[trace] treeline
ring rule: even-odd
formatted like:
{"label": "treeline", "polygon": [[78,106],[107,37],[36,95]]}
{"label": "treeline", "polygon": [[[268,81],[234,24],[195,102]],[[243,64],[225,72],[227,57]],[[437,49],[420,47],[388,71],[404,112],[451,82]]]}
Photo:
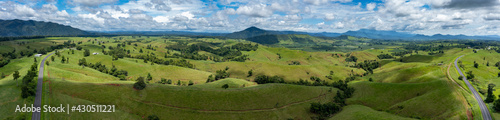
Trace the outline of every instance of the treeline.
{"label": "treeline", "polygon": [[[21,93],[21,97],[23,98],[27,98],[31,96],[35,96],[36,86],[37,83],[32,81],[36,76],[37,78],[38,69],[38,65],[36,61],[35,61],[32,65],[30,69],[26,75],[22,78]],[[36,60],[36,58],[34,59]],[[16,77],[15,79],[17,79]]]}
{"label": "treeline", "polygon": [[[125,49],[121,47],[121,44],[117,44],[117,47],[115,47],[109,46],[108,49],[110,49],[110,50],[106,52],[103,49],[103,54],[112,56],[113,60],[118,60],[119,58],[130,57],[132,57],[128,55],[126,50]],[[124,44],[123,46],[125,46]]]}
{"label": "treeline", "polygon": [[157,58],[155,55],[151,55],[147,54],[149,55],[137,55],[131,58],[143,59],[146,64],[148,61],[151,62],[158,64],[168,65],[172,65],[182,67],[190,68],[194,68],[194,65],[188,61],[184,59],[178,60],[169,59],[171,60],[165,60]]}
{"label": "treeline", "polygon": [[367,72],[363,74],[365,75],[370,74],[373,74],[373,70],[379,67],[380,67],[380,63],[378,61],[372,60],[366,60],[363,62],[357,63],[353,66],[350,67],[360,68],[366,71]]}
{"label": "treeline", "polygon": [[[242,51],[253,51],[257,50],[258,46],[256,43],[256,45],[248,44],[238,43],[232,46],[227,47],[223,47],[216,49],[214,49],[207,45],[202,43],[203,44],[197,44],[189,45],[189,46],[183,43],[179,43],[179,44],[165,47],[168,49],[176,50],[181,52],[181,54],[175,53],[171,56],[165,56],[168,57],[178,58],[179,57],[187,59],[200,60],[205,60],[210,59],[216,62],[233,61],[238,61],[243,62],[247,59],[247,55],[242,55]],[[205,51],[222,57],[223,58],[219,58],[214,56],[201,55],[197,53],[200,51]]]}
{"label": "treeline", "polygon": [[414,52],[410,50],[411,51],[403,51],[391,53],[393,56],[398,56],[402,57],[408,54],[412,54]]}
{"label": "treeline", "polygon": [[347,83],[352,80],[348,80],[350,79],[354,79],[352,78],[353,77],[349,78],[344,81],[340,80],[331,84],[331,86],[339,89],[341,91],[337,91],[336,96],[333,98],[334,100],[324,104],[322,104],[318,102],[311,103],[310,110],[313,114],[314,113],[321,115],[316,118],[318,119],[325,119],[332,115],[333,114],[341,111],[342,107],[346,105],[345,100],[348,98],[352,97],[353,94],[355,90],[353,87],[349,87]]}
{"label": "treeline", "polygon": [[395,58],[391,55],[387,54],[381,54],[376,56],[380,59],[390,59]]}
{"label": "treeline", "polygon": [[231,75],[227,72],[229,69],[229,67],[225,66],[227,67],[223,70],[217,70],[215,75],[209,75],[208,79],[207,79],[206,83],[212,82],[222,79],[229,77]]}
{"label": "treeline", "polygon": [[21,58],[26,56],[27,57],[31,56],[35,54],[47,54],[47,52],[52,51],[57,49],[61,49],[65,47],[73,47],[77,45],[71,42],[73,41],[66,41],[61,45],[57,45],[39,49],[35,49],[30,47],[31,46],[26,46],[27,50],[17,51],[15,49],[10,52],[6,52],[1,54],[0,59],[0,67],[2,67],[6,65],[10,62],[10,59],[14,59]]}
{"label": "treeline", "polygon": [[254,81],[259,84],[274,83],[294,84],[298,85],[315,86],[328,86],[333,87],[339,89],[339,91],[337,91],[336,96],[333,98],[334,100],[324,104],[317,102],[311,103],[310,110],[310,112],[320,115],[316,118],[319,119],[325,119],[332,115],[333,114],[341,111],[342,107],[346,105],[345,100],[348,98],[352,97],[353,94],[355,90],[353,87],[348,86],[348,82],[353,81],[356,77],[357,76],[352,76],[348,77],[344,80],[339,80],[335,82],[329,83],[324,80],[321,80],[320,78],[313,76],[309,79],[315,82],[312,82],[312,83],[301,79],[297,82],[285,82],[283,78],[278,76],[257,75]]}
{"label": "treeline", "polygon": [[85,58],[83,58],[79,60],[78,65],[81,66],[86,66],[107,74],[112,75],[119,78],[121,80],[126,80],[126,76],[128,76],[128,72],[124,70],[119,70],[114,66],[116,65],[112,65],[112,68],[108,70],[109,69],[105,66],[107,65],[101,64],[100,62],[94,63],[96,64],[88,63],[87,63]]}
{"label": "treeline", "polygon": [[21,39],[35,39],[44,38],[47,36],[21,36],[17,37],[0,37],[0,41],[9,41]]}

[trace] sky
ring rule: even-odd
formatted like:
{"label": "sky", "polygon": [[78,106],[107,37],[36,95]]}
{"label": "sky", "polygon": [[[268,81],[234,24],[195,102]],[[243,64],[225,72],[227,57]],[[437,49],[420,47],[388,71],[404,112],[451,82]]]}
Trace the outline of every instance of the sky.
{"label": "sky", "polygon": [[364,29],[387,30],[429,35],[435,34],[496,35],[500,35],[500,0],[58,0],[0,0],[0,19],[9,20],[14,19],[44,21],[62,24],[89,31],[182,31],[205,32],[235,32],[253,26],[269,30],[284,30],[308,32],[332,32],[339,33]]}

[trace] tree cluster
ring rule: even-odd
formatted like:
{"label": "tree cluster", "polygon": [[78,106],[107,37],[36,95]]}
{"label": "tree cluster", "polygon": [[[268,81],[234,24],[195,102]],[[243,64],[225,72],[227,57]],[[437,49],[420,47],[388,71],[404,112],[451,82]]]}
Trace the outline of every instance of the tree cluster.
{"label": "tree cluster", "polygon": [[391,55],[387,54],[381,54],[376,56],[380,59],[390,59],[395,58]]}
{"label": "tree cluster", "polygon": [[302,64],[298,61],[290,61],[292,62],[288,64],[290,65],[300,65]]}
{"label": "tree cluster", "polygon": [[170,79],[166,80],[168,79],[162,78],[161,79],[161,80],[156,83],[163,84],[172,84],[172,80]]}
{"label": "tree cluster", "polygon": [[[248,44],[238,43],[232,46],[217,48],[219,49],[214,49],[205,43],[196,44],[190,45],[189,46],[184,43],[177,43],[179,44],[168,46],[165,48],[170,49],[176,50],[181,52],[181,54],[175,53],[171,56],[166,56],[168,57],[172,57],[176,58],[179,57],[188,59],[199,60],[206,60],[210,58],[212,60],[217,62],[230,61],[238,61],[243,62],[248,59],[247,58],[248,55],[244,55],[240,52],[243,51],[255,51],[258,47],[258,45],[254,45]],[[213,56],[201,55],[197,53],[200,51],[205,51],[220,56],[222,56],[222,58],[216,57],[217,56]]]}
{"label": "tree cluster", "polygon": [[347,62],[357,62],[358,58],[354,56],[353,57],[352,55],[344,60]]}
{"label": "tree cluster", "polygon": [[276,76],[273,76],[259,75],[255,77],[254,81],[259,84],[274,83],[285,83],[284,79],[281,77],[274,75]]}
{"label": "tree cluster", "polygon": [[120,78],[120,80],[126,80],[126,76],[128,76],[128,72],[124,70],[119,70],[114,66],[116,65],[112,65],[112,68],[108,70],[109,69],[105,66],[107,65],[101,64],[100,62],[94,63],[96,64],[88,63],[87,63],[85,58],[81,58],[83,59],[80,59],[78,64],[81,66],[86,66],[107,74],[112,75],[116,77]]}
{"label": "tree cluster", "polygon": [[15,49],[9,52],[7,52],[0,54],[0,67],[2,67],[6,65],[10,62],[11,59],[15,59],[24,57],[25,56],[31,56],[37,53],[40,54],[47,54],[48,51],[52,51],[56,49],[61,49],[65,47],[71,47],[76,45],[70,41],[65,41],[63,44],[59,45],[52,46],[44,48],[37,49],[31,48],[31,50],[29,46],[26,46],[28,49],[20,51],[16,51]]}
{"label": "tree cluster", "polygon": [[351,67],[360,68],[366,71],[365,75],[369,74],[373,74],[373,70],[379,67],[380,67],[380,63],[378,61],[372,60],[366,60],[363,62],[357,63],[353,66]]}
{"label": "tree cluster", "polygon": [[37,67],[38,65],[36,61],[31,67],[27,74],[22,78],[21,92],[21,96],[22,98],[26,98],[30,96],[35,96],[36,86],[36,82],[33,81],[34,78],[37,77],[38,67]]}
{"label": "tree cluster", "polygon": [[172,60],[174,59],[166,60],[160,59],[158,58],[154,55],[138,55],[133,58],[142,59],[145,61],[149,61],[158,64],[168,65],[172,65],[182,67],[190,68],[194,68],[194,65],[192,64],[188,61],[184,59],[178,60]]}
{"label": "tree cluster", "polygon": [[488,86],[487,94],[487,98],[484,100],[486,103],[490,103],[494,101],[496,96],[495,97],[493,93],[494,89],[494,88],[496,85],[492,83],[491,82]]}
{"label": "tree cluster", "polygon": [[411,50],[409,51],[405,51],[390,53],[394,56],[398,56],[403,57],[405,55],[413,53]]}
{"label": "tree cluster", "polygon": [[[347,79],[344,81],[340,80],[336,82],[332,83],[332,85],[330,86],[340,89],[340,91],[337,91],[335,98],[334,96],[334,101],[331,101],[327,103],[323,104],[317,102],[313,103],[311,103],[310,110],[313,114],[314,113],[321,115],[317,118],[320,119],[324,119],[335,113],[340,112],[342,107],[346,105],[345,101],[346,99],[351,97],[354,92],[355,89],[352,87],[350,87],[346,84],[350,81]],[[351,79],[353,78],[348,78]]]}
{"label": "tree cluster", "polygon": [[108,55],[112,56],[113,60],[118,60],[120,58],[129,57],[131,56],[128,56],[125,49],[119,46],[121,45],[119,43],[118,46],[113,48],[113,46],[112,48],[111,46],[107,48],[111,50],[108,50],[110,51],[104,52]]}
{"label": "tree cluster", "polygon": [[215,75],[209,75],[208,79],[207,79],[206,83],[211,82],[212,82],[222,79],[229,77],[231,75],[227,72],[229,69],[227,66],[225,69],[221,70],[217,70]]}

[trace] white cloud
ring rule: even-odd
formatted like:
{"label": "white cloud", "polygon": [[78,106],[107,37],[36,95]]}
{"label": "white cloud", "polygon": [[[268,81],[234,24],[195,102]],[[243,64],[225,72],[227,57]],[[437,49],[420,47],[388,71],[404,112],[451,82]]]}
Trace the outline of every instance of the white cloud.
{"label": "white cloud", "polygon": [[56,11],[59,9],[53,4],[45,4],[41,7],[44,9],[46,9],[50,11]]}
{"label": "white cloud", "polygon": [[[471,6],[464,6],[463,2],[452,0],[384,0],[380,3],[367,3],[363,9],[360,3],[343,4],[352,0],[226,0],[205,2],[198,0],[134,0],[118,5],[113,4],[118,0],[91,1],[87,0],[69,0],[68,8],[75,12],[68,13],[69,9],[59,8],[56,2],[50,2],[46,4],[27,4],[8,1],[0,1],[0,19],[26,19],[55,22],[87,30],[189,30],[207,32],[227,32],[238,31],[250,26],[256,26],[273,30],[291,30],[313,32],[344,32],[349,30],[368,29],[403,31],[430,35],[439,33],[444,34],[465,34],[469,35],[484,34],[500,34],[498,24],[500,24],[500,5],[481,5],[491,7]],[[474,10],[466,10],[462,8],[469,8]],[[430,9],[423,5],[431,6]],[[464,0],[470,3],[472,0]]]}
{"label": "white cloud", "polygon": [[25,5],[16,5],[15,8],[14,13],[21,16],[22,17],[34,17],[36,14],[35,10],[30,7],[29,7]]}
{"label": "white cloud", "polygon": [[87,6],[98,6],[102,4],[107,4],[116,2],[118,0],[74,0],[71,2]]}
{"label": "white cloud", "polygon": [[270,9],[264,4],[256,4],[254,5],[250,5],[240,6],[235,12],[238,14],[240,14],[255,17],[267,17],[272,15],[273,13],[274,12]]}
{"label": "white cloud", "polygon": [[376,8],[376,3],[368,3],[370,4],[366,4],[366,9],[370,11],[371,11],[375,10],[373,9]]}
{"label": "white cloud", "polygon": [[325,14],[325,15],[324,19],[328,21],[334,20],[335,19],[335,15],[332,13],[329,13]]}

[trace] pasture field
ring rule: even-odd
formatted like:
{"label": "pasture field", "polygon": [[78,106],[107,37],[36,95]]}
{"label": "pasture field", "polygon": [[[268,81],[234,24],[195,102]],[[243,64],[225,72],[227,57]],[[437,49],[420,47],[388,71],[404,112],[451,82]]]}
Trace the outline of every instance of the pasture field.
{"label": "pasture field", "polygon": [[[214,37],[166,36],[121,36],[99,37],[51,37],[0,42],[0,58],[8,57],[8,53],[14,50],[15,55],[22,51],[65,45],[63,48],[47,52],[59,52],[48,59],[44,71],[42,104],[55,106],[60,104],[81,105],[116,105],[116,113],[42,113],[42,119],[144,119],[153,114],[163,119],[313,119],[321,115],[310,112],[311,103],[328,103],[333,101],[336,105],[340,105],[334,98],[344,92],[337,87],[332,87],[334,82],[349,80],[347,85],[354,88],[354,92],[350,98],[345,98],[346,105],[337,113],[328,115],[326,119],[392,119],[396,120],[407,119],[481,119],[481,111],[464,82],[458,79],[458,74],[452,63],[456,58],[462,55],[463,71],[472,71],[476,77],[472,83],[482,93],[486,93],[489,83],[500,85],[500,79],[497,75],[500,71],[495,65],[499,60],[500,54],[493,50],[478,49],[476,53],[471,49],[458,46],[464,44],[442,41],[419,42],[409,41],[377,41],[364,38],[357,38],[349,36],[345,39],[327,39],[302,35],[280,36],[282,41],[274,45],[261,44],[240,39],[223,39]],[[17,104],[32,104],[33,98],[21,98],[20,79],[27,73],[35,58],[31,55],[14,58],[0,69],[6,76],[0,80],[0,119],[30,117],[32,113],[13,113]],[[283,83],[262,83],[255,79],[263,75],[283,79]],[[147,78],[150,74],[152,80],[145,80],[146,88],[142,90],[133,87],[139,77]],[[88,63],[105,65],[106,71],[79,64],[83,57]],[[112,68],[128,72],[123,78],[110,72]],[[292,40],[291,36],[309,40],[308,45],[302,45],[301,41]],[[16,81],[12,80],[14,71],[19,71],[21,77]],[[494,118],[499,118],[500,114],[492,110],[493,104],[488,103]],[[218,75],[224,76],[211,83],[206,80]],[[430,47],[434,50],[407,47],[411,44],[422,47]],[[258,46],[254,49],[242,48],[234,48],[237,46],[249,47]],[[90,53],[89,57],[84,55],[86,48]],[[479,64],[479,68],[474,68],[474,61]],[[380,58],[387,54],[393,58]],[[495,96],[500,95],[500,91],[494,91]],[[39,65],[41,59],[46,55],[37,58]],[[171,80],[171,84],[165,82],[161,80]],[[359,65],[371,64],[364,68]],[[239,61],[237,57],[245,57]],[[222,88],[227,84],[228,88]]]}

